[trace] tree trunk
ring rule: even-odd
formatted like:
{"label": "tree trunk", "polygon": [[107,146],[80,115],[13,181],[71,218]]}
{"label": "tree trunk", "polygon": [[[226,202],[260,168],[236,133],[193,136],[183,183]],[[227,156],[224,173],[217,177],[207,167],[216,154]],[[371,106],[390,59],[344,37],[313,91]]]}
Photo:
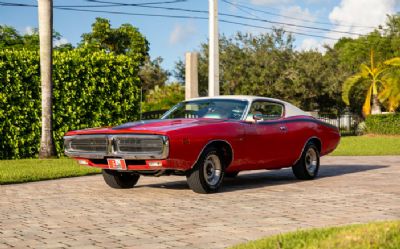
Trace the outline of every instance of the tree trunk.
{"label": "tree trunk", "polygon": [[372,105],[372,106],[371,114],[381,114],[381,107],[378,99],[378,95],[377,94],[373,94]]}
{"label": "tree trunk", "polygon": [[53,14],[52,16],[53,8],[53,4],[52,0],[38,0],[39,35],[40,41],[40,67],[41,81],[42,101],[41,99],[42,107],[42,128],[40,145],[39,158],[50,158],[56,156],[56,151],[53,139],[52,120],[52,46]]}

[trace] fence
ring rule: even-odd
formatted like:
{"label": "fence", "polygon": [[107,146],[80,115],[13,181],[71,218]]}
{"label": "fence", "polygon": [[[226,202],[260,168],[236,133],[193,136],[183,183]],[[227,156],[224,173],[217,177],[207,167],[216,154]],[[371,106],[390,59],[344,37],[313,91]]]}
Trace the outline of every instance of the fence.
{"label": "fence", "polygon": [[358,124],[362,121],[361,117],[357,115],[349,113],[341,114],[343,115],[331,114],[327,114],[321,113],[316,115],[316,118],[327,123],[335,126],[338,127],[342,135],[355,135],[357,131]]}
{"label": "fence", "polygon": [[[358,116],[350,113],[342,114],[342,115],[322,113],[312,115],[316,117],[316,118],[327,123],[335,126],[338,127],[342,135],[355,135],[356,133],[358,124],[362,121],[361,117]],[[161,117],[167,110],[158,110],[154,111],[146,112],[142,113],[141,118],[143,120],[156,119],[160,119]]]}

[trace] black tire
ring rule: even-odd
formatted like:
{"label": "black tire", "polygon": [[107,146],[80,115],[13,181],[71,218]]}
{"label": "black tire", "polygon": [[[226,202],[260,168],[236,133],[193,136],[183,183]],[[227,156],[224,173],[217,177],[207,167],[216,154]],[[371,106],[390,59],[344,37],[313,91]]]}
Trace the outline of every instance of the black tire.
{"label": "black tire", "polygon": [[207,147],[203,152],[199,159],[196,163],[192,170],[189,171],[187,175],[187,182],[190,188],[195,192],[204,194],[217,192],[222,182],[224,175],[224,162],[220,159],[222,158],[215,147]]}
{"label": "black tire", "polygon": [[292,170],[296,178],[303,180],[310,180],[315,178],[318,174],[320,164],[320,160],[319,151],[317,147],[314,143],[310,142],[305,147],[300,159],[298,160],[296,164],[292,166]]}
{"label": "black tire", "polygon": [[238,177],[236,176],[240,173],[238,172],[225,172],[224,177],[233,178]]}
{"label": "black tire", "polygon": [[111,188],[122,189],[133,188],[136,184],[138,181],[140,177],[140,175],[135,173],[129,172],[121,172],[114,170],[103,169],[102,172],[103,177],[107,185],[111,187]]}

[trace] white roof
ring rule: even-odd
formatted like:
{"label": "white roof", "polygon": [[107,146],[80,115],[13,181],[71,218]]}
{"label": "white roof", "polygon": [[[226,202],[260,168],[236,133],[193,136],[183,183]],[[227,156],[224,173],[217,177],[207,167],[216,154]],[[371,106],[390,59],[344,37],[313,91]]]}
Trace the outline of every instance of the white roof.
{"label": "white roof", "polygon": [[251,103],[256,100],[265,100],[279,103],[284,105],[285,107],[285,117],[300,116],[311,116],[310,114],[289,103],[282,100],[277,99],[273,98],[254,96],[242,95],[220,95],[222,96],[208,97],[202,97],[190,99],[190,101],[194,100],[215,99],[228,99],[243,100],[247,101]]}

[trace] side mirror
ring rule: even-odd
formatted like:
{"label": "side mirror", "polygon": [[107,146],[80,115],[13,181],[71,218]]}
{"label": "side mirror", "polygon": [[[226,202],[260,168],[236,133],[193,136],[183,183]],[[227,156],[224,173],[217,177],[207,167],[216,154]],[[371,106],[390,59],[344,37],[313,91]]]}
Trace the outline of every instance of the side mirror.
{"label": "side mirror", "polygon": [[255,114],[253,116],[253,120],[256,122],[263,120],[263,115],[260,113]]}

